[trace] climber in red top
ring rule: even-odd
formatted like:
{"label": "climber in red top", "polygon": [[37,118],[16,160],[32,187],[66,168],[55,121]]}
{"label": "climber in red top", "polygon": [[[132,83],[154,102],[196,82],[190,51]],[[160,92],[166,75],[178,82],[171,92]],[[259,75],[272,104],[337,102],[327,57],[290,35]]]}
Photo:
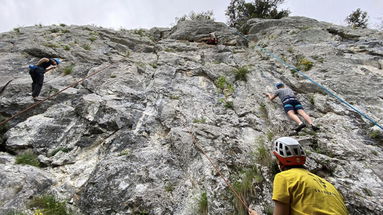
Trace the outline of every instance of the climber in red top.
{"label": "climber in red top", "polygon": [[216,45],[218,44],[218,40],[217,37],[216,37],[214,32],[213,32],[209,34],[209,38],[206,42],[207,44],[212,45]]}

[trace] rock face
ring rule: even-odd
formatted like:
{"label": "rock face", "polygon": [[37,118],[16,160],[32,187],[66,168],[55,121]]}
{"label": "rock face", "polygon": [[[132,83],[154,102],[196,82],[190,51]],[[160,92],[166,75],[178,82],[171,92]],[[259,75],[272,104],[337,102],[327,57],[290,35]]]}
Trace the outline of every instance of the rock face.
{"label": "rock face", "polygon": [[[356,30],[302,17],[289,17],[279,20],[248,20],[249,35],[245,37],[221,23],[188,21],[179,23],[171,29],[131,30],[117,31],[90,26],[40,26],[21,28],[11,32],[0,34],[0,87],[12,80],[0,98],[0,114],[6,118],[33,104],[29,95],[31,80],[26,66],[43,57],[61,57],[64,61],[61,68],[46,75],[41,96],[49,96],[94,72],[98,73],[16,118],[0,128],[1,149],[0,160],[1,189],[0,194],[0,215],[16,209],[29,214],[28,200],[36,195],[53,194],[81,214],[175,214],[186,215],[203,213],[203,195],[207,196],[207,209],[209,214],[245,214],[225,183],[203,153],[207,154],[220,169],[222,173],[245,196],[247,203],[261,214],[268,214],[272,204],[271,197],[273,170],[269,154],[263,149],[269,149],[274,139],[287,135],[294,125],[283,112],[279,101],[270,102],[263,96],[263,92],[272,92],[274,82],[283,82],[297,92],[307,111],[321,130],[315,134],[306,128],[298,138],[309,156],[307,168],[324,177],[336,186],[343,194],[350,214],[383,214],[382,131],[302,77],[287,69],[272,58],[259,51],[257,45],[264,47],[289,63],[297,65],[306,74],[378,121],[383,125],[383,92],[381,85],[383,78],[383,33],[371,30]],[[41,168],[15,164],[15,156],[31,149],[42,163]],[[219,39],[219,45],[215,46],[197,42],[213,31]],[[247,68],[246,80],[238,78],[238,68]],[[243,186],[248,178],[251,186]]]}

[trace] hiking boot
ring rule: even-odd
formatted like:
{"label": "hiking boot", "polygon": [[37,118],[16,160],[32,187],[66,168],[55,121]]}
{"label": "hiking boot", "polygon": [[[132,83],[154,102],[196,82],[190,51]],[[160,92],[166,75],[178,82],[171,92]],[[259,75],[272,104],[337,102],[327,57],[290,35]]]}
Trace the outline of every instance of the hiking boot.
{"label": "hiking boot", "polygon": [[306,127],[307,126],[303,123],[300,124],[294,129],[297,133],[301,131],[302,129]]}
{"label": "hiking boot", "polygon": [[314,131],[316,131],[320,130],[320,128],[313,125],[311,125],[311,129]]}

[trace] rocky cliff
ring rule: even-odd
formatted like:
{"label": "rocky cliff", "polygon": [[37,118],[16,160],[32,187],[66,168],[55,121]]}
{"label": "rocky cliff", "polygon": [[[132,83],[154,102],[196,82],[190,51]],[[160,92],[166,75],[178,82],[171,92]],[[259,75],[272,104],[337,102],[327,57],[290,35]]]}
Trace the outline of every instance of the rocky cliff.
{"label": "rocky cliff", "polygon": [[[328,88],[382,124],[383,120],[383,32],[353,29],[301,17],[290,17],[279,20],[250,19],[247,24],[248,33],[245,37],[224,24],[210,21],[183,21],[170,29],[158,28],[147,30],[122,30],[118,31],[91,26],[68,26],[64,25],[27,27],[0,34],[0,86],[13,79],[0,97],[0,112],[3,120],[33,104],[30,94],[31,82],[27,66],[42,57],[58,57],[64,60],[60,68],[46,75],[42,95],[48,97],[90,74],[99,73],[68,89],[31,110],[17,117],[1,127],[0,179],[0,214],[30,214],[36,211],[30,202],[39,196],[53,195],[75,214],[175,214],[179,215],[200,214],[245,214],[240,204],[204,154],[211,158],[234,187],[259,214],[270,214],[272,183],[275,166],[268,151],[274,138],[288,135],[294,125],[283,112],[279,101],[270,102],[262,94],[273,91],[274,82],[283,82],[297,92],[307,111],[322,130],[315,133],[306,128],[298,137],[309,157],[306,167],[333,183],[343,193],[350,214],[383,214],[383,170],[382,131],[295,72],[287,69],[274,59],[259,51],[258,46],[264,47]],[[217,46],[200,42],[214,31],[220,41]],[[37,155],[37,165],[25,165],[19,157]]]}

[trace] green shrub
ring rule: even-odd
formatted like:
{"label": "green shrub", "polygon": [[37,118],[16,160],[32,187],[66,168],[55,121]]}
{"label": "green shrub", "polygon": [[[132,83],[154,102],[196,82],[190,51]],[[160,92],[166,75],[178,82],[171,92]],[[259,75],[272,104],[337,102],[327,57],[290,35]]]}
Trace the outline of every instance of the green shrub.
{"label": "green shrub", "polygon": [[237,80],[243,81],[247,81],[247,75],[249,72],[248,68],[246,67],[240,67],[235,70],[234,71],[235,77],[235,81],[239,81]]}
{"label": "green shrub", "polygon": [[267,133],[267,139],[270,143],[273,139],[274,137],[275,136],[273,132],[269,130]]}
{"label": "green shrub", "polygon": [[61,32],[65,34],[66,33],[70,33],[70,30],[66,29],[62,29]]}
{"label": "green shrub", "polygon": [[20,32],[20,28],[15,28],[13,29],[18,35]]}
{"label": "green shrub", "polygon": [[116,78],[116,75],[111,75],[110,78]]}
{"label": "green shrub", "polygon": [[247,20],[254,18],[273,19],[279,19],[288,16],[290,12],[287,10],[278,10],[278,6],[283,3],[284,0],[272,0],[274,1],[266,0],[258,0],[250,2],[244,1],[236,1],[232,0],[228,6],[225,14],[229,17],[228,23],[230,27],[234,27],[240,30],[245,26]]}
{"label": "green shrub", "polygon": [[60,32],[60,29],[58,28],[52,28],[54,29],[50,29],[51,34],[52,33],[56,33]]}
{"label": "green shrub", "polygon": [[43,44],[44,46],[52,48],[58,48],[61,47],[57,44],[51,43],[52,42],[47,42]]}
{"label": "green shrub", "polygon": [[168,184],[166,185],[165,186],[165,190],[166,192],[170,192],[174,191],[175,188],[174,187],[172,184]]}
{"label": "green shrub", "polygon": [[309,101],[311,105],[315,105],[315,99],[314,95],[309,95]]}
{"label": "green shrub", "polygon": [[298,70],[296,69],[290,69],[290,71],[293,77],[298,77]]}
{"label": "green shrub", "polygon": [[52,195],[42,195],[44,196],[35,197],[30,201],[29,206],[31,208],[35,208],[40,210],[42,214],[47,215],[67,215],[71,214],[68,210],[66,206],[65,202],[61,202],[55,199],[56,198]]}
{"label": "green shrub", "polygon": [[265,147],[265,141],[263,137],[261,136],[259,136],[256,141],[257,146],[258,146],[255,152],[255,157],[257,162],[263,166],[269,167],[270,168],[273,161],[272,162],[272,158],[269,149]]}
{"label": "green shrub", "polygon": [[170,95],[170,97],[169,98],[173,100],[179,100],[180,98],[180,96],[176,95]]}
{"label": "green shrub", "polygon": [[14,210],[12,211],[8,212],[4,215],[25,215],[27,214]]}
{"label": "green shrub", "polygon": [[59,26],[64,27],[67,25],[63,23],[62,23],[60,24],[59,25]]}
{"label": "green shrub", "polygon": [[91,48],[90,44],[84,44],[83,46],[82,44],[82,48],[86,50],[91,50]]}
{"label": "green shrub", "polygon": [[206,119],[204,118],[200,118],[202,119],[195,119],[194,118],[193,123],[205,124],[206,123]]}
{"label": "green shrub", "polygon": [[91,42],[95,42],[93,41],[97,40],[97,37],[93,36],[92,36],[88,38]]}
{"label": "green shrub", "polygon": [[368,196],[373,196],[373,195],[372,191],[367,188],[362,188],[362,191]]}
{"label": "green shrub", "polygon": [[70,50],[70,46],[66,45],[64,45],[63,48],[64,50],[69,51]]}
{"label": "green shrub", "polygon": [[225,101],[224,106],[225,108],[234,110],[234,105],[232,101]]}
{"label": "green shrub", "polygon": [[63,74],[66,75],[72,74],[72,73],[74,70],[75,65],[74,64],[70,64],[72,65],[66,66],[63,70]]}
{"label": "green shrub", "polygon": [[354,28],[367,28],[368,22],[368,16],[366,11],[363,11],[359,8],[349,14],[345,20],[348,24],[348,26],[350,26]]}
{"label": "green shrub", "polygon": [[[256,167],[254,165],[254,167],[242,170],[239,176],[240,178],[233,185],[233,186],[236,191],[245,202],[247,202],[255,196],[255,192],[254,188],[253,183],[259,183],[263,181],[262,177],[259,173]],[[234,196],[234,206],[236,210],[236,214],[239,215],[248,215],[247,210],[243,205],[241,201],[239,200],[237,196]]]}
{"label": "green shrub", "polygon": [[272,205],[268,204],[268,206],[267,204],[264,210],[264,213],[267,215],[273,215],[273,211],[274,209]]}
{"label": "green shrub", "polygon": [[122,151],[119,153],[119,156],[129,156],[131,154],[131,150],[130,149],[126,149]]}
{"label": "green shrub", "polygon": [[381,131],[376,130],[372,130],[369,134],[370,138],[375,139],[379,139],[381,135],[380,132]]}
{"label": "green shrub", "polygon": [[193,11],[192,11],[188,14],[190,15],[185,15],[182,17],[175,17],[177,24],[184,21],[189,20],[203,21],[206,20],[214,20],[213,11],[208,11],[204,12],[196,13]]}
{"label": "green shrub", "polygon": [[299,56],[297,60],[296,65],[295,65],[299,70],[308,71],[312,68],[314,64],[309,60],[302,56]]}
{"label": "green shrub", "polygon": [[204,194],[203,192],[198,200],[198,214],[203,215],[207,215],[208,213],[208,201],[206,192],[204,192]]}
{"label": "green shrub", "polygon": [[137,29],[132,32],[135,34],[137,34],[141,36],[142,37],[146,35],[146,31],[143,29]]}
{"label": "green shrub", "polygon": [[27,151],[25,152],[20,154],[16,156],[16,164],[29,165],[37,167],[40,167],[40,163],[37,157],[39,157],[31,151]]}
{"label": "green shrub", "polygon": [[224,76],[220,76],[215,82],[216,85],[221,91],[222,92],[227,96],[227,95],[231,95],[234,91],[234,88],[232,84],[228,82]]}
{"label": "green shrub", "polygon": [[171,48],[167,48],[163,50],[166,52],[175,52],[175,49]]}

